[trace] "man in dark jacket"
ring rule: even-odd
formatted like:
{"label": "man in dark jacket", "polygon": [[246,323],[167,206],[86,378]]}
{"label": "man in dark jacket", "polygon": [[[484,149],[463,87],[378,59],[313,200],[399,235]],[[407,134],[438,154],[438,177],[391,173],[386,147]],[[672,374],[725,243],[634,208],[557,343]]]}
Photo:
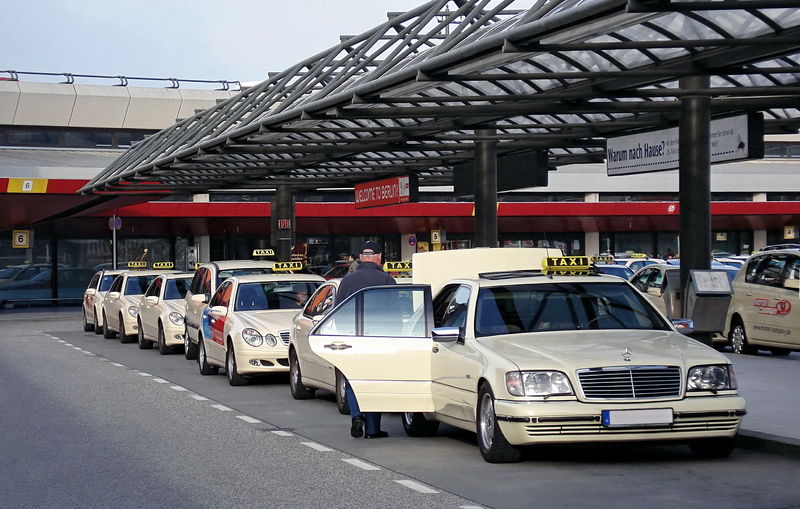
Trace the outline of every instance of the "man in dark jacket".
{"label": "man in dark jacket", "polygon": [[[367,241],[361,247],[359,254],[360,263],[355,271],[346,275],[341,281],[335,299],[335,306],[357,291],[365,287],[396,284],[395,280],[381,268],[382,247],[377,242]],[[351,430],[351,436],[355,437],[378,438],[388,437],[388,433],[380,430],[381,412],[371,412],[361,413],[354,392],[346,380],[346,395],[350,409],[352,419]]]}

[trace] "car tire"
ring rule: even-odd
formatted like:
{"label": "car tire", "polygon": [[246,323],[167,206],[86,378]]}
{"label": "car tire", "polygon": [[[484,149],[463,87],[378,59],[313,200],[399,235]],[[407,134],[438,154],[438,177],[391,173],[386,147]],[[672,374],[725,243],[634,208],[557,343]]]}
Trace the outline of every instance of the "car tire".
{"label": "car tire", "polygon": [[335,372],[335,391],[337,407],[340,414],[347,415],[351,414],[348,400],[346,396],[345,383],[345,378],[341,372],[337,369]]}
{"label": "car tire", "polygon": [[690,442],[689,446],[694,456],[701,459],[716,459],[728,457],[735,448],[735,438],[710,438],[697,440]]}
{"label": "car tire", "polygon": [[757,351],[749,344],[743,322],[737,317],[732,324],[730,335],[730,341],[733,352],[739,354],[753,354]]}
{"label": "car tire", "polygon": [[83,326],[83,331],[86,332],[90,332],[94,330],[94,326],[88,322],[85,309],[84,309],[82,314]]}
{"label": "car tire", "polygon": [[439,421],[432,420],[428,420],[422,412],[403,412],[401,416],[403,427],[407,435],[413,437],[433,436],[437,433],[439,426]]}
{"label": "car tire", "polygon": [[152,349],[153,343],[145,339],[142,325],[141,321],[137,321],[138,326],[137,339],[139,350]]}
{"label": "car tire", "polygon": [[302,375],[298,359],[295,350],[291,349],[289,355],[289,386],[292,397],[297,400],[309,399],[313,398],[315,394],[315,390],[307,387],[302,382]]}
{"label": "car tire", "polygon": [[157,340],[159,353],[162,355],[166,355],[174,352],[173,348],[166,345],[164,332],[163,325],[159,321],[158,334],[158,338]]}
{"label": "car tire", "polygon": [[103,314],[103,337],[106,339],[113,339],[116,335],[117,334],[112,331],[111,332],[109,325],[107,317],[104,311]]}
{"label": "car tire", "polygon": [[506,440],[498,424],[494,408],[495,399],[492,391],[488,384],[484,383],[481,387],[479,393],[476,421],[477,440],[481,454],[488,463],[507,463],[519,461],[522,456],[521,451]]}
{"label": "car tire", "polygon": [[243,386],[248,384],[248,380],[238,373],[238,372],[234,348],[232,343],[229,338],[228,344],[228,348],[226,352],[226,376],[230,385],[233,386]]}
{"label": "car tire", "polygon": [[777,348],[770,348],[770,351],[773,356],[786,356],[790,354],[792,350],[785,348],[779,348],[775,347]]}
{"label": "car tire", "polygon": [[94,329],[94,333],[98,335],[103,334],[103,327],[100,326],[96,309],[93,309],[93,313],[94,323],[93,325]]}
{"label": "car tire", "polygon": [[207,361],[207,356],[205,348],[202,334],[198,334],[198,347],[197,360],[199,368],[200,373],[205,376],[210,375],[214,375],[218,373],[218,367],[209,365]]}
{"label": "car tire", "polygon": [[197,359],[198,353],[198,347],[192,342],[190,337],[188,333],[188,329],[189,328],[185,327],[184,334],[184,355],[187,360],[192,360]]}
{"label": "car tire", "polygon": [[133,342],[127,334],[125,327],[124,319],[121,313],[119,319],[119,337],[120,343],[128,343]]}

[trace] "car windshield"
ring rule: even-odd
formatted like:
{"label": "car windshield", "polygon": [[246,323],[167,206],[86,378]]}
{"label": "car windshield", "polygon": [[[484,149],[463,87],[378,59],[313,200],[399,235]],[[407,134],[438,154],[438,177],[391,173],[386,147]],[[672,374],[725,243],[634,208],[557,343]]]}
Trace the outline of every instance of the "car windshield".
{"label": "car windshield", "polygon": [[273,310],[282,309],[298,309],[302,308],[310,295],[317,289],[321,282],[311,281],[284,281],[276,282],[270,282],[248,283],[239,285],[235,303],[235,311]]}
{"label": "car windshield", "polygon": [[173,300],[184,299],[185,295],[191,284],[192,277],[185,278],[167,279],[164,295],[164,300]]}
{"label": "car windshield", "polygon": [[151,282],[155,279],[156,275],[149,276],[130,276],[127,280],[124,291],[124,295],[140,295],[145,293]]}
{"label": "car windshield", "polygon": [[640,329],[651,330],[669,330],[668,326],[652,307],[631,287],[625,283],[599,282],[595,283],[556,283],[511,285],[481,289],[478,296],[475,323],[476,336],[481,336],[527,332],[570,330]]}
{"label": "car windshield", "polygon": [[100,284],[99,291],[105,292],[108,291],[117,275],[104,275],[101,280]]}
{"label": "car windshield", "polygon": [[13,267],[8,267],[4,269],[0,270],[0,279],[10,279],[20,272],[24,267],[20,266],[15,266]]}
{"label": "car windshield", "polygon": [[601,273],[608,274],[620,277],[627,280],[633,275],[633,271],[627,267],[620,265],[596,265],[596,267]]}
{"label": "car windshield", "polygon": [[247,268],[233,269],[221,270],[217,275],[217,288],[226,279],[233,276],[252,275],[270,274],[274,271],[268,267],[264,267],[262,268]]}

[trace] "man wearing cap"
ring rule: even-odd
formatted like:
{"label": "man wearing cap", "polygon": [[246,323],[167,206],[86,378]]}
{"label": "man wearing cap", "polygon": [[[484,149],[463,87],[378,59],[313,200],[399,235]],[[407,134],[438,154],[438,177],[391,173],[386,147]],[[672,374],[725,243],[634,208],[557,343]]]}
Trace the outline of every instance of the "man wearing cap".
{"label": "man wearing cap", "polygon": [[[359,251],[359,264],[355,271],[346,275],[341,281],[335,299],[335,306],[357,291],[366,287],[384,285],[393,285],[397,282],[381,268],[382,247],[379,243],[372,241],[366,241]],[[351,436],[355,437],[376,438],[388,437],[388,433],[380,430],[381,412],[371,412],[361,413],[354,393],[347,380],[345,389],[352,419],[351,430]]]}

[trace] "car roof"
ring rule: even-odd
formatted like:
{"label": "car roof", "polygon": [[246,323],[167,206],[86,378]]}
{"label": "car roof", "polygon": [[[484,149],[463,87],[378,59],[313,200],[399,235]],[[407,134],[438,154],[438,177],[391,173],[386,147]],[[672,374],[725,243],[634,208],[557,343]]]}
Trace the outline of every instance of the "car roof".
{"label": "car roof", "polygon": [[194,272],[180,272],[176,273],[165,273],[159,274],[165,277],[165,279],[191,278],[194,276]]}
{"label": "car roof", "polygon": [[771,249],[764,251],[763,250],[756,253],[752,256],[763,255],[787,254],[793,254],[798,255],[798,249],[794,248],[786,248],[784,249]]}
{"label": "car roof", "polygon": [[199,266],[202,267],[214,267],[220,270],[240,269],[251,268],[270,268],[277,262],[273,261],[240,260],[225,260],[223,261],[217,261],[204,263]]}
{"label": "car roof", "polygon": [[171,274],[175,271],[151,270],[127,270],[129,271],[124,271],[120,274],[126,277],[135,276],[158,276],[164,274]]}
{"label": "car roof", "polygon": [[298,281],[321,282],[325,282],[324,278],[320,276],[311,274],[294,274],[272,273],[270,274],[250,275],[234,276],[228,279],[234,279],[241,283],[248,283],[270,281]]}
{"label": "car roof", "polygon": [[[554,284],[587,283],[609,282],[616,283],[625,282],[625,280],[609,274],[565,275],[548,275],[535,271],[510,271],[506,273],[500,272],[485,274],[478,278],[465,278],[455,279],[449,282],[469,281],[477,283],[481,288],[527,284]],[[516,272],[521,275],[513,275]]]}

